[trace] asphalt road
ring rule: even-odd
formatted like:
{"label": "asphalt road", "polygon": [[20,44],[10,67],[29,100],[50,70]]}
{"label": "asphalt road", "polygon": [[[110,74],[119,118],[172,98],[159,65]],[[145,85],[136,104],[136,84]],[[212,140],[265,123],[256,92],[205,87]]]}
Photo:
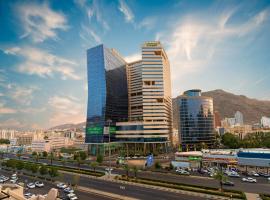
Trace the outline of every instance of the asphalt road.
{"label": "asphalt road", "polygon": [[[91,194],[84,192],[80,192],[82,191],[75,190],[75,194],[76,194],[79,200],[111,200],[111,198],[105,197],[101,195],[93,194],[91,192]],[[43,195],[48,193],[51,188],[56,188],[56,185],[50,182],[46,182],[48,181],[44,182],[44,187],[40,188],[29,189],[27,188],[23,191],[28,192],[29,192],[36,195],[41,194]],[[33,179],[23,175],[18,175],[19,180],[17,181],[27,183],[33,182],[37,181]],[[4,175],[10,177],[13,173],[2,170],[1,169],[0,175]],[[60,195],[58,196],[65,196],[64,192],[61,190],[59,190]],[[8,183],[9,183],[9,181],[5,182]]]}
{"label": "asphalt road", "polygon": [[[140,171],[142,172],[138,172],[138,176],[144,178],[148,178],[156,180],[161,180],[179,183],[183,183],[196,185],[203,186],[216,187],[218,189],[219,185],[218,181],[207,177],[201,176],[187,176],[172,174],[165,174],[152,172]],[[225,186],[224,188],[239,190],[244,192],[257,193],[266,193],[270,194],[270,184],[265,177],[254,177],[257,179],[257,183],[249,183],[243,182],[242,183],[241,178],[234,178],[228,177],[228,180],[232,181],[236,184],[233,187],[229,186]],[[126,173],[123,169],[115,169],[114,168],[113,173],[122,175]],[[77,168],[77,165],[72,163],[67,163],[66,166]],[[42,159],[44,160],[39,160],[39,162],[50,163],[50,161],[46,160]],[[61,162],[54,161],[53,164],[59,165],[63,165],[62,164]],[[85,169],[89,169],[89,167],[85,165],[81,165],[81,168]],[[98,167],[97,170],[104,171],[104,167]],[[9,157],[16,158],[16,156],[10,153]],[[132,172],[129,173],[132,175]]]}

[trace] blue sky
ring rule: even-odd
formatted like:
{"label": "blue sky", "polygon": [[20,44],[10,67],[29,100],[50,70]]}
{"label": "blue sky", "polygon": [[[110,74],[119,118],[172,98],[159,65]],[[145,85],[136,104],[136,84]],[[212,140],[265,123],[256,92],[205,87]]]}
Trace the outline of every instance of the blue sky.
{"label": "blue sky", "polygon": [[0,2],[0,128],[32,129],[47,128],[58,124],[83,122],[85,118],[87,97],[86,70],[86,49],[101,43],[111,48],[115,48],[129,61],[140,59],[140,46],[144,41],[153,40],[160,40],[165,48],[170,59],[173,97],[177,96],[185,90],[193,88],[200,88],[204,90],[220,89],[258,99],[270,100],[270,1],[245,1],[217,0],[213,1],[171,0],[160,0],[150,1],[138,0],[92,1],[88,0],[48,1],[1,1]]}

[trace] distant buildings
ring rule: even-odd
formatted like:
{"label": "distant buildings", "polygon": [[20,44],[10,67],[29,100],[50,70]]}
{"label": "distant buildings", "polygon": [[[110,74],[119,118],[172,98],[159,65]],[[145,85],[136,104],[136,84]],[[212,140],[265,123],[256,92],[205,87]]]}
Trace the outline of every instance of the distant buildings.
{"label": "distant buildings", "polygon": [[178,121],[179,125],[179,134],[183,149],[189,149],[187,150],[199,148],[203,143],[209,147],[213,145],[215,137],[214,132],[214,120],[213,103],[213,99],[209,97],[201,96],[201,90],[196,89],[194,90],[188,90],[182,95],[178,97],[179,117]]}
{"label": "distant buildings", "polygon": [[6,129],[0,129],[0,139],[6,139],[11,140],[9,139],[14,139],[17,132],[18,131]]}
{"label": "distant buildings", "polygon": [[142,60],[127,64],[115,50],[108,49],[101,45],[87,50],[88,80],[89,89],[86,134],[86,143],[90,143],[90,151],[95,154],[98,148],[109,141],[109,133],[111,134],[110,141],[126,145],[127,148],[143,151],[153,149],[158,145],[162,145],[157,149],[165,148],[166,144],[170,142],[172,138],[172,108],[171,91],[170,68],[168,57],[160,42],[145,42],[142,47]]}
{"label": "distant buildings", "polygon": [[261,118],[261,122],[259,123],[261,123],[261,127],[266,128],[270,128],[270,118],[264,116]]}
{"label": "distant buildings", "polygon": [[238,110],[235,114],[235,118],[234,116],[235,120],[235,125],[240,125],[240,126],[244,125],[243,114],[239,111]]}

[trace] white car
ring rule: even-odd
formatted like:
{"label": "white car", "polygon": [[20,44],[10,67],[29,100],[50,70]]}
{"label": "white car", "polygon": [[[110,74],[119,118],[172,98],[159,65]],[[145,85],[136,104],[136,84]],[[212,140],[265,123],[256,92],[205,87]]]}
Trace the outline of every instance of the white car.
{"label": "white car", "polygon": [[57,186],[57,188],[62,189],[64,189],[68,186],[63,183],[58,183]]}
{"label": "white car", "polygon": [[240,177],[240,176],[237,172],[231,171],[233,172],[229,172],[228,175],[228,176],[233,177]]}
{"label": "white car", "polygon": [[28,183],[27,186],[30,190],[31,189],[35,188],[35,184],[33,183]]}
{"label": "white car", "polygon": [[23,195],[27,198],[31,198],[29,197],[33,196],[33,194],[28,192]]}
{"label": "white car", "polygon": [[38,182],[35,182],[35,186],[40,188],[43,187],[44,187],[44,183],[40,181],[36,181]]}
{"label": "white car", "polygon": [[254,176],[259,177],[259,174],[257,172],[253,171],[252,170],[251,175]]}
{"label": "white car", "polygon": [[245,178],[242,178],[243,183],[244,182],[255,183],[258,181],[256,179],[249,177]]}
{"label": "white car", "polygon": [[11,179],[10,182],[14,184],[17,182],[17,179]]}
{"label": "white car", "polygon": [[76,196],[68,198],[71,200],[78,200],[78,197]]}
{"label": "white car", "polygon": [[270,177],[268,177],[267,180],[270,181]]}
{"label": "white car", "polygon": [[69,193],[74,193],[74,190],[68,187],[64,189],[64,192]]}

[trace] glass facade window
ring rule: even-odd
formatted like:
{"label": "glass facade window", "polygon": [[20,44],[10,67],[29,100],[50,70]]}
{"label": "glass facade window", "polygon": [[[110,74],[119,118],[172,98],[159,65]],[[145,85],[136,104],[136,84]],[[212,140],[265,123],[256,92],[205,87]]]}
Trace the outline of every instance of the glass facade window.
{"label": "glass facade window", "polygon": [[[87,112],[86,135],[86,143],[102,143],[108,141],[108,134],[105,134],[106,126],[109,124],[105,123],[109,120],[112,120],[111,126],[114,126],[115,122],[128,119],[128,93],[127,88],[126,65],[125,61],[116,54],[113,50],[105,48],[103,45],[100,45],[87,50],[87,59],[88,81],[88,103]],[[112,142],[115,139],[111,138]]]}
{"label": "glass facade window", "polygon": [[180,140],[182,143],[183,148],[194,148],[194,145],[199,145],[204,143],[210,146],[213,144],[214,138],[214,119],[213,106],[213,102],[212,98],[204,97],[200,96],[201,91],[197,90],[192,90],[186,92],[178,98],[179,114],[179,132]]}

